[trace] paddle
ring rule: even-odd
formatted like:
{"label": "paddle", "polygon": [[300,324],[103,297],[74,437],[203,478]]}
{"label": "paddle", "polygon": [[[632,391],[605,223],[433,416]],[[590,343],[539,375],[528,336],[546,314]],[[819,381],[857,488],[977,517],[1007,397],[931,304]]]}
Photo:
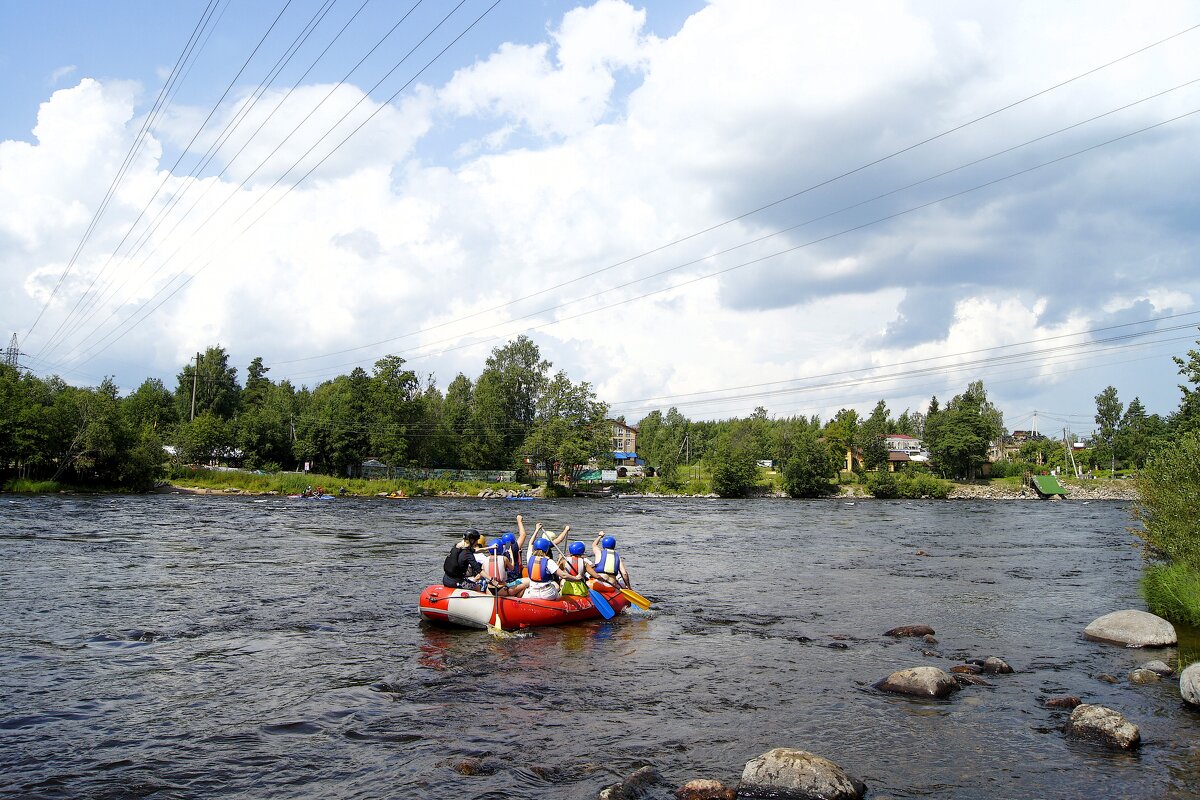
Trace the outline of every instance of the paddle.
{"label": "paddle", "polygon": [[649,610],[651,605],[649,600],[639,593],[627,587],[618,587],[623,595],[633,603],[644,610]]}
{"label": "paddle", "polygon": [[[589,586],[588,587],[588,595],[593,605],[599,612],[604,619],[609,620],[614,618],[616,613],[612,606],[602,594]],[[551,547],[556,550],[557,548],[551,541]],[[558,554],[562,557],[561,550]]]}

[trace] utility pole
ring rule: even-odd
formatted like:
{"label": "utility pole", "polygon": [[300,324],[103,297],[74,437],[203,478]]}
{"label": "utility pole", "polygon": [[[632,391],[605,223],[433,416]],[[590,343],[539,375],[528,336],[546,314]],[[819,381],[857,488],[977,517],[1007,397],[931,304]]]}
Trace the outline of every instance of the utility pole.
{"label": "utility pole", "polygon": [[195,403],[200,357],[200,353],[197,351],[196,358],[196,363],[193,375],[193,383],[191,399],[191,405],[190,420],[194,420],[195,414]]}
{"label": "utility pole", "polygon": [[4,363],[13,368],[19,370],[19,358],[20,354],[18,344],[18,336],[14,331],[9,345],[5,352],[4,359]]}

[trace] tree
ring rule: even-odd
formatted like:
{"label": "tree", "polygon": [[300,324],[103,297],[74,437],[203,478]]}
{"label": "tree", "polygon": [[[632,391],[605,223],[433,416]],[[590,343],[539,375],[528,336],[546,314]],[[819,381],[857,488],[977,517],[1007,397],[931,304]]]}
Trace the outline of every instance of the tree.
{"label": "tree", "polygon": [[420,422],[422,416],[423,396],[420,381],[415,372],[404,368],[405,360],[399,356],[389,355],[376,361],[374,374],[370,381],[370,416],[372,420],[370,440],[371,454],[392,466],[405,466],[411,462],[408,434],[410,430]]}
{"label": "tree", "polygon": [[1132,531],[1145,542],[1149,555],[1184,565],[1193,572],[1200,573],[1200,518],[1196,513],[1196,498],[1200,496],[1200,433],[1187,433],[1171,446],[1158,449],[1135,479],[1139,498],[1133,513],[1143,527]]}
{"label": "tree", "polygon": [[556,471],[567,476],[569,483],[575,479],[583,465],[609,447],[609,434],[604,424],[608,406],[598,401],[589,382],[573,385],[564,372],[560,370],[546,386],[539,399],[531,432],[523,444],[524,452],[535,453],[547,466],[547,487],[553,484]]}
{"label": "tree", "polygon": [[888,459],[888,451],[886,445],[886,440],[889,424],[889,411],[884,400],[880,398],[869,417],[859,427],[856,433],[856,441],[862,452],[864,468],[872,471],[887,467]]}
{"label": "tree", "polygon": [[1123,407],[1119,400],[1116,388],[1110,385],[1099,394],[1095,396],[1096,408],[1095,421],[1098,426],[1097,435],[1104,443],[1105,447],[1104,452],[1109,456],[1110,464],[1110,475],[1115,475],[1116,455],[1115,441],[1119,431]]}
{"label": "tree", "polygon": [[247,370],[247,378],[245,386],[241,393],[241,407],[245,409],[260,407],[265,401],[272,382],[264,376],[270,369],[264,366],[262,357],[255,357],[251,362]]}
{"label": "tree", "polygon": [[969,383],[967,390],[953,398],[944,410],[938,410],[935,397],[932,401],[926,422],[926,443],[942,475],[973,479],[986,459],[989,443],[1002,434],[1002,415],[988,399],[982,381]]}
{"label": "tree", "polygon": [[[1186,383],[1178,385],[1182,395],[1179,408],[1173,416],[1173,423],[1177,431],[1183,433],[1200,430],[1200,350],[1190,349],[1187,353],[1187,358],[1171,357],[1178,368],[1178,373],[1186,379]],[[1196,344],[1200,345],[1199,339]]]}
{"label": "tree", "polygon": [[147,425],[156,430],[173,428],[177,423],[179,418],[174,396],[166,388],[161,380],[148,378],[132,393],[123,400],[122,405],[127,419],[136,427]]}
{"label": "tree", "polygon": [[[835,459],[838,464],[845,464],[847,455],[857,443],[858,435],[859,418],[857,412],[852,409],[841,409],[825,426],[823,430],[823,437],[830,451],[831,457]],[[856,459],[852,459],[851,468],[855,467],[859,463]]]}
{"label": "tree", "polygon": [[[198,366],[193,362],[187,363],[177,377],[178,382],[175,392],[176,403],[180,419],[189,420],[206,412],[210,412],[222,420],[232,419],[240,408],[241,390],[237,383],[236,368],[228,366],[228,355],[222,347],[210,347],[200,356]],[[194,416],[192,412],[193,389],[195,394]]]}
{"label": "tree", "polygon": [[1114,450],[1123,462],[1139,470],[1143,466],[1149,453],[1149,446],[1147,416],[1139,397],[1135,397],[1126,408],[1119,425],[1114,446]]}
{"label": "tree", "polygon": [[829,449],[820,442],[815,432],[806,428],[797,429],[790,445],[788,458],[783,462],[783,479],[785,491],[793,498],[807,498],[823,496],[833,493],[835,489],[831,481],[838,473],[838,462],[834,460]]}
{"label": "tree", "polygon": [[550,362],[541,359],[539,348],[531,339],[523,335],[515,340],[493,350],[476,384],[474,423],[482,434],[479,443],[487,461],[483,466],[490,467],[511,463],[531,429],[538,409],[538,399],[546,385]]}
{"label": "tree", "polygon": [[719,438],[706,458],[711,464],[711,470],[713,491],[723,497],[743,497],[749,494],[757,482],[757,458],[754,448],[756,443],[747,435],[747,429],[733,428]]}

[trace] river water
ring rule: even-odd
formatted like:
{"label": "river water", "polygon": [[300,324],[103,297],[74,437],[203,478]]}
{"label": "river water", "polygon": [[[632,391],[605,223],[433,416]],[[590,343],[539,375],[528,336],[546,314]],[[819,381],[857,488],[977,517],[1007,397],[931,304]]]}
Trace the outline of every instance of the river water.
{"label": "river water", "polygon": [[[688,778],[709,777],[735,783],[745,761],[775,746],[799,747],[828,757],[868,784],[871,798],[1184,798],[1200,793],[1200,715],[1182,706],[1176,679],[1135,687],[1125,676],[1147,659],[1197,658],[1195,638],[1166,650],[1142,651],[1083,641],[1081,631],[1092,619],[1113,610],[1143,607],[1137,593],[1139,562],[1124,503],[645,500],[637,499],[515,502],[437,499],[308,501],[175,495],[135,497],[5,497],[0,504],[0,796],[29,798],[587,798],[643,765],[654,765],[667,781],[647,796],[665,799]],[[417,596],[438,579],[444,554],[464,529],[511,530],[518,511],[554,530],[568,523],[589,541],[599,528],[617,536],[637,588],[654,601],[653,611],[504,638],[429,627],[418,619]],[[895,669],[926,664],[943,667],[993,654],[1017,669],[937,703],[883,695],[870,685]],[[1113,753],[1063,737],[1066,712],[1046,709],[1040,700],[1066,693],[1116,708],[1142,727],[1144,746],[1135,754]],[[892,626],[921,623],[936,628],[937,645],[882,636]]]}

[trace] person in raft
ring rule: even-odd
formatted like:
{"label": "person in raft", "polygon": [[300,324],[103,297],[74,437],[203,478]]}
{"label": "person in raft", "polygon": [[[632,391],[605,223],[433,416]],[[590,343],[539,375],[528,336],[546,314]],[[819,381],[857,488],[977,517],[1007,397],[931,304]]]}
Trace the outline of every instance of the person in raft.
{"label": "person in raft", "polygon": [[526,585],[520,564],[521,554],[516,535],[512,532],[504,532],[500,540],[502,549],[508,560],[508,570],[506,578],[507,589],[521,591],[509,593],[519,597],[524,590]]}
{"label": "person in raft", "polygon": [[[523,521],[522,515],[517,514],[518,535],[516,539],[518,554],[522,548],[526,548],[526,540],[527,536]],[[570,529],[570,525],[566,525],[560,533],[547,539],[552,543],[552,545],[560,547],[565,540]],[[542,522],[536,524],[533,534],[535,540],[544,534]]]}
{"label": "person in raft", "polygon": [[484,576],[488,582],[490,591],[497,596],[508,596],[519,597],[525,592],[525,585],[518,575],[514,585],[510,585],[509,575],[515,572],[515,565],[502,538],[494,540],[486,545],[481,544],[475,555],[476,560],[480,562]]}
{"label": "person in raft", "polygon": [[559,559],[559,574],[562,578],[561,589],[561,596],[588,596],[589,590],[586,580],[590,577],[600,579],[591,562],[584,556],[586,548],[583,542],[577,541],[571,543],[568,549],[569,556]]}
{"label": "person in raft", "polygon": [[525,590],[523,597],[554,600],[560,598],[560,589],[558,583],[558,565],[548,556],[552,546],[552,541],[544,537],[540,537],[529,543],[529,554],[526,566],[528,586]]}
{"label": "person in raft", "polygon": [[593,549],[595,569],[600,578],[613,585],[623,585],[628,588],[632,588],[627,569],[622,558],[616,550],[616,541],[614,536],[604,534],[602,530],[593,542]]}
{"label": "person in raft", "polygon": [[444,563],[443,586],[450,588],[461,588],[475,590],[481,590],[480,580],[486,582],[483,572],[482,566],[475,556],[476,547],[483,537],[476,529],[471,529],[466,532],[461,540],[455,544]]}

